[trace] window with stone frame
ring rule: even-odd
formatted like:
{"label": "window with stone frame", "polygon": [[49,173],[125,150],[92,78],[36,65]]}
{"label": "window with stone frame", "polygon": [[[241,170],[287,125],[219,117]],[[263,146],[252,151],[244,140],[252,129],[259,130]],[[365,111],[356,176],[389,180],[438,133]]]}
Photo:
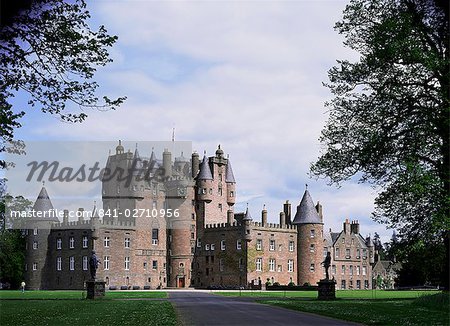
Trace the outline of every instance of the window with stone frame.
{"label": "window with stone frame", "polygon": [[38,249],[38,242],[37,241],[33,241],[33,248],[34,250]]}
{"label": "window with stone frame", "polygon": [[294,251],[294,241],[289,241],[289,251],[292,252]]}
{"label": "window with stone frame", "polygon": [[127,236],[124,240],[124,247],[126,248],[130,248],[131,243],[131,239],[128,237]]}
{"label": "window with stone frame", "polygon": [[125,270],[129,270],[130,268],[130,257],[125,257],[124,262],[124,268]]}
{"label": "window with stone frame", "polygon": [[315,270],[315,265],[316,264],[312,263],[310,265],[310,272],[314,272]]}
{"label": "window with stone frame", "polygon": [[276,262],[274,258],[270,258],[269,261],[269,270],[270,272],[274,272],[275,270]]}
{"label": "window with stone frame", "polygon": [[83,256],[82,259],[82,269],[85,271],[89,270],[88,269],[88,256]]}
{"label": "window with stone frame", "polygon": [[288,272],[293,272],[294,270],[294,261],[290,259],[289,261],[288,259]]}
{"label": "window with stone frame", "polygon": [[88,248],[88,236],[83,236],[82,239],[82,248]]}
{"label": "window with stone frame", "polygon": [[341,274],[344,275],[345,275],[346,269],[345,265],[344,264],[341,268]]}
{"label": "window with stone frame", "polygon": [[269,249],[270,251],[274,251],[275,249],[275,240],[271,239],[269,242]]}
{"label": "window with stone frame", "polygon": [[239,238],[236,242],[236,248],[237,250],[241,250],[242,248],[242,242]]}
{"label": "window with stone frame", "polygon": [[37,270],[38,266],[37,262],[33,262],[32,266],[32,270],[35,271]]}
{"label": "window with stone frame", "polygon": [[315,252],[315,245],[314,244],[310,244],[309,251],[313,253]]}
{"label": "window with stone frame", "polygon": [[69,247],[70,249],[74,249],[75,245],[75,240],[73,236],[69,237]]}
{"label": "window with stone frame", "polygon": [[262,258],[256,258],[256,271],[262,271]]}
{"label": "window with stone frame", "polygon": [[157,245],[159,241],[159,229],[155,228],[153,228],[152,231],[152,245]]}
{"label": "window with stone frame", "polygon": [[312,229],[310,231],[310,237],[313,238],[315,237],[315,231],[316,230]]}
{"label": "window with stone frame", "polygon": [[221,249],[222,251],[226,250],[226,245],[225,240],[221,240],[220,245],[221,243]]}
{"label": "window with stone frame", "polygon": [[224,271],[224,262],[223,258],[220,258],[219,261],[219,271],[222,272]]}
{"label": "window with stone frame", "polygon": [[62,238],[58,237],[56,240],[56,248],[57,250],[61,250],[62,248]]}
{"label": "window with stone frame", "polygon": [[104,239],[103,243],[105,248],[108,248],[110,245],[110,238],[109,236],[105,236]]}
{"label": "window with stone frame", "polygon": [[69,270],[74,271],[75,269],[75,258],[74,256],[70,256],[69,259]]}
{"label": "window with stone frame", "polygon": [[57,271],[61,271],[62,269],[62,257],[57,257],[56,262],[56,269]]}
{"label": "window with stone frame", "polygon": [[262,250],[262,239],[257,239],[256,242],[256,250]]}
{"label": "window with stone frame", "polygon": [[152,263],[152,268],[153,270],[157,270],[158,268],[158,262],[155,260],[153,260]]}
{"label": "window with stone frame", "polygon": [[103,269],[105,270],[109,270],[110,266],[110,257],[108,256],[104,256],[103,259]]}
{"label": "window with stone frame", "polygon": [[348,247],[346,250],[346,259],[350,259],[351,257],[350,250]]}

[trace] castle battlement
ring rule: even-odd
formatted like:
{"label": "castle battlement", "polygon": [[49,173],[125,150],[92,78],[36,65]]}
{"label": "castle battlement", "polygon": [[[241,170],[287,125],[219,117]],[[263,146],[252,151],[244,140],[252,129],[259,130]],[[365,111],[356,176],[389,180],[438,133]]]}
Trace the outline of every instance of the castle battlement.
{"label": "castle battlement", "polygon": [[136,227],[136,223],[132,221],[109,221],[99,220],[95,221],[91,219],[85,219],[87,220],[78,221],[58,222],[52,224],[52,229],[64,230],[65,229],[92,229],[94,225],[96,228],[129,228],[131,229]]}
{"label": "castle battlement", "polygon": [[297,226],[292,224],[284,225],[279,224],[275,223],[266,223],[264,226],[262,222],[260,222],[253,221],[249,224],[255,227],[269,229],[280,229],[293,230],[297,230]]}
{"label": "castle battlement", "polygon": [[205,225],[205,229],[223,229],[231,227],[236,227],[241,226],[243,225],[235,221],[231,224],[227,223],[221,223],[207,224]]}

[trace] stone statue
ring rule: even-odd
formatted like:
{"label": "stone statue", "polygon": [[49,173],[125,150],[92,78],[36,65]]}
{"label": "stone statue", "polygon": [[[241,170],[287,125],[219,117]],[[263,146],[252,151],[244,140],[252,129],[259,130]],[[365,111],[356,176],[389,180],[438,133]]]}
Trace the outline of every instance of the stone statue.
{"label": "stone statue", "polygon": [[98,268],[100,261],[97,257],[95,251],[92,251],[92,255],[91,255],[89,263],[91,277],[93,281],[94,280],[96,279],[96,272]]}
{"label": "stone statue", "polygon": [[329,252],[327,252],[327,255],[325,259],[322,263],[323,267],[324,266],[326,274],[326,279],[329,280],[329,268],[331,264],[331,253]]}

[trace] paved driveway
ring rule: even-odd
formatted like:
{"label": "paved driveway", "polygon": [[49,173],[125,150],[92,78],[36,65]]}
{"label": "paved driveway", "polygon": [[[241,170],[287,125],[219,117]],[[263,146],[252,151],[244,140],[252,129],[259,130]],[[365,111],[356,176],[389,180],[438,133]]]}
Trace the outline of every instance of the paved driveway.
{"label": "paved driveway", "polygon": [[355,325],[357,324],[337,320],[312,314],[304,313],[286,309],[255,303],[248,299],[224,297],[203,292],[189,291],[182,291],[178,292],[169,292],[169,299],[174,305],[181,321],[185,325],[287,325]]}

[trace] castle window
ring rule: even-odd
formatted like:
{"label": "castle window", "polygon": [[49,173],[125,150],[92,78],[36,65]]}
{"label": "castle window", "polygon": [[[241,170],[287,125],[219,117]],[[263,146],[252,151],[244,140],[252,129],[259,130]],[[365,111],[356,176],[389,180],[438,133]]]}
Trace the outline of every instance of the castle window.
{"label": "castle window", "polygon": [[61,257],[57,257],[56,264],[56,269],[57,271],[61,271],[62,269],[62,259]]}
{"label": "castle window", "polygon": [[158,266],[158,262],[155,260],[153,260],[152,263],[152,268],[153,270],[157,270]]}
{"label": "castle window", "polygon": [[215,244],[211,244],[210,248],[213,252],[215,249]]}
{"label": "castle window", "polygon": [[110,261],[110,257],[108,256],[104,256],[103,261],[103,266],[104,270],[109,270]]}
{"label": "castle window", "polygon": [[341,282],[341,289],[346,289],[346,282],[347,281],[343,280]]}
{"label": "castle window", "polygon": [[110,243],[110,237],[106,236],[105,238],[104,236],[104,246],[105,248],[109,247]]}
{"label": "castle window", "polygon": [[339,247],[335,248],[335,257],[338,258],[340,253]]}
{"label": "castle window", "polygon": [[239,270],[242,270],[244,266],[244,262],[243,258],[239,258]]}
{"label": "castle window", "polygon": [[344,265],[343,265],[341,269],[341,274],[344,275],[345,275],[345,271],[346,269]]}
{"label": "castle window", "polygon": [[33,262],[32,266],[32,270],[35,271],[37,270],[37,263],[35,262]]}
{"label": "castle window", "polygon": [[313,263],[311,264],[310,265],[310,272],[314,272],[315,270],[315,264]]}
{"label": "castle window", "polygon": [[[143,262],[143,268],[144,270],[147,269],[147,262]],[[149,282],[150,282],[150,281],[149,280]]]}
{"label": "castle window", "polygon": [[197,240],[197,247],[200,248],[201,248],[201,240],[199,237]]}
{"label": "castle window", "polygon": [[125,270],[129,270],[130,268],[130,257],[125,257],[124,266],[125,264]]}
{"label": "castle window", "polygon": [[75,271],[75,258],[76,257],[73,256],[69,257],[69,270],[73,271],[74,269]]}
{"label": "castle window", "polygon": [[205,250],[209,251],[210,249],[210,245],[208,244],[205,245]]}
{"label": "castle window", "polygon": [[353,266],[349,266],[349,274],[352,275],[353,275]]}
{"label": "castle window", "polygon": [[82,267],[84,271],[87,271],[88,269],[88,258],[87,256],[83,256],[82,261]]}
{"label": "castle window", "polygon": [[195,220],[195,214],[193,212],[191,216],[192,220]]}
{"label": "castle window", "polygon": [[328,248],[327,247],[323,247],[323,257],[326,257],[328,252]]}
{"label": "castle window", "polygon": [[293,272],[294,270],[294,261],[290,259],[289,261],[288,259],[288,272]]}
{"label": "castle window", "polygon": [[33,231],[33,235],[38,235],[38,228],[34,228]]}
{"label": "castle window", "polygon": [[368,280],[364,280],[364,288],[367,289],[369,288],[369,281]]}
{"label": "castle window", "polygon": [[221,203],[220,204],[219,202],[218,207],[221,213],[223,211],[223,207]]}
{"label": "castle window", "polygon": [[349,259],[351,258],[350,254],[350,250],[348,247],[346,250],[346,258]]}
{"label": "castle window", "polygon": [[363,249],[363,259],[366,259],[367,257],[367,250],[365,249]]}
{"label": "castle window", "polygon": [[360,273],[360,266],[356,266],[356,273],[359,277]]}
{"label": "castle window", "polygon": [[206,195],[207,193],[207,188],[201,188],[201,194]]}
{"label": "castle window", "polygon": [[345,244],[345,238],[342,238],[342,243]]}
{"label": "castle window", "polygon": [[277,271],[280,272],[282,272],[282,265],[278,265],[277,267]]}
{"label": "castle window", "polygon": [[70,249],[74,249],[75,241],[74,237],[70,237],[69,240],[69,247]]}
{"label": "castle window", "polygon": [[191,232],[191,239],[195,239],[195,235],[194,232]]}
{"label": "castle window", "polygon": [[222,181],[222,175],[223,174],[219,173],[219,181]]}
{"label": "castle window", "polygon": [[125,248],[130,248],[131,239],[129,238],[125,238],[124,243]]}
{"label": "castle window", "polygon": [[33,249],[38,249],[38,242],[37,241],[33,241]]}
{"label": "castle window", "polygon": [[221,249],[222,251],[226,250],[226,247],[225,240],[221,240]]}
{"label": "castle window", "polygon": [[224,271],[224,265],[223,258],[220,258],[219,261],[219,271],[222,272]]}
{"label": "castle window", "polygon": [[313,229],[311,230],[310,231],[310,237],[313,238],[315,237],[315,230]]}
{"label": "castle window", "polygon": [[270,251],[274,251],[275,249],[275,240],[270,240],[269,243],[269,249]]}
{"label": "castle window", "polygon": [[152,229],[152,245],[156,245],[158,244],[159,230],[157,229]]}
{"label": "castle window", "polygon": [[311,253],[315,252],[315,245],[314,244],[310,244],[310,252],[313,252]]}
{"label": "castle window", "polygon": [[230,191],[230,197],[234,197],[234,191]]}
{"label": "castle window", "polygon": [[212,188],[209,189],[209,194],[212,195]]}
{"label": "castle window", "polygon": [[289,251],[292,252],[294,251],[294,241],[289,241]]}
{"label": "castle window", "polygon": [[360,249],[358,249],[360,248],[356,249],[356,258],[359,259],[360,257]]}
{"label": "castle window", "polygon": [[332,265],[332,275],[335,275],[336,273],[336,265]]}
{"label": "castle window", "polygon": [[218,193],[221,197],[223,195],[223,191],[221,187],[219,187],[218,189]]}
{"label": "castle window", "polygon": [[256,244],[256,250],[262,250],[262,239],[257,239]]}
{"label": "castle window", "polygon": [[237,250],[241,250],[242,248],[242,243],[240,239],[238,240],[237,240],[236,244],[236,248]]}
{"label": "castle window", "polygon": [[357,289],[361,289],[361,282],[362,281],[358,280],[356,282],[356,287]]}
{"label": "castle window", "polygon": [[274,272],[275,270],[275,259],[271,258],[270,260],[269,258],[269,270],[270,272]]}
{"label": "castle window", "polygon": [[262,258],[257,258],[256,261],[256,271],[262,271]]}
{"label": "castle window", "polygon": [[61,248],[62,250],[62,238],[57,238],[56,243],[56,249],[60,250]]}
{"label": "castle window", "polygon": [[362,268],[362,274],[364,277],[367,273],[367,268],[368,267],[364,266]]}
{"label": "castle window", "polygon": [[88,236],[83,236],[82,239],[82,246],[83,248],[87,248],[88,246]]}

